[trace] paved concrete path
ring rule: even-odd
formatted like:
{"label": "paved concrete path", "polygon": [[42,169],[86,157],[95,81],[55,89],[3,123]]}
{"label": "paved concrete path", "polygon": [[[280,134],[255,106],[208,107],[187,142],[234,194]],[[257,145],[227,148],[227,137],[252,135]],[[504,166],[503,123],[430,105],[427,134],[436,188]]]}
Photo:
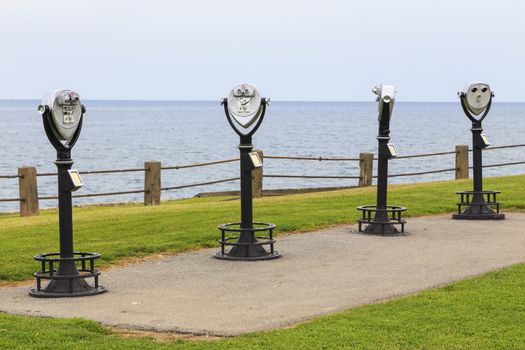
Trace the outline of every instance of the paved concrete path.
{"label": "paved concrete path", "polygon": [[259,262],[237,262],[216,260],[211,257],[214,250],[204,250],[165,257],[161,259],[105,270],[101,281],[111,292],[93,297],[61,299],[34,299],[27,296],[28,287],[0,288],[0,310],[17,314],[62,317],[84,317],[109,325],[149,330],[186,332],[215,335],[231,335],[289,325],[320,315],[395,296],[407,294],[520,262],[525,262],[525,214],[509,214],[507,220],[497,222],[453,221],[447,216],[426,217],[410,219],[407,228],[410,234],[402,237],[380,237],[356,234],[356,226],[346,226],[310,233],[290,235],[279,239],[277,247],[283,254],[281,259]]}

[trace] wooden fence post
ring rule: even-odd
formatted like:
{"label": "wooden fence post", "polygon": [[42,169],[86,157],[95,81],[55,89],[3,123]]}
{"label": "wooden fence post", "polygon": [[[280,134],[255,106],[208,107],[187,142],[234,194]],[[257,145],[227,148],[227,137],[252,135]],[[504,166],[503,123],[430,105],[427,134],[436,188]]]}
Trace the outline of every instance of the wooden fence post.
{"label": "wooden fence post", "polygon": [[469,151],[467,145],[456,145],[456,166],[455,179],[469,179]]}
{"label": "wooden fence post", "polygon": [[20,205],[20,216],[24,217],[27,216],[34,216],[39,215],[38,188],[37,186],[36,167],[18,167],[19,183],[19,197],[21,198]]}
{"label": "wooden fence post", "polygon": [[[261,198],[263,195],[263,167],[259,167],[252,170],[252,197],[255,198]],[[257,149],[253,152],[257,152],[262,162],[264,161],[263,155],[263,151],[259,149]]]}
{"label": "wooden fence post", "polygon": [[144,183],[144,205],[160,205],[161,199],[160,201],[161,195],[160,191],[161,185],[161,162],[157,161],[146,161],[144,165],[145,170]]}
{"label": "wooden fence post", "polygon": [[373,170],[373,166],[374,154],[372,153],[364,152],[359,155],[360,176],[359,181],[359,187],[371,186],[372,184]]}

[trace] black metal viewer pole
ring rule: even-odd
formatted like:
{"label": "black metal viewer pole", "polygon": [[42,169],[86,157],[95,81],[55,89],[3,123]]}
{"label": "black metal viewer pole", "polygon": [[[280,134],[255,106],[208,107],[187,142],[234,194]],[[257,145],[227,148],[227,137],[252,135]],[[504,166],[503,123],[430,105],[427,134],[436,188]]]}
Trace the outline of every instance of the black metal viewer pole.
{"label": "black metal viewer pole", "polygon": [[[39,108],[43,118],[44,128],[48,138],[57,151],[57,159],[55,163],[58,175],[58,200],[60,252],[56,252],[36,255],[35,259],[41,263],[41,270],[35,273],[37,287],[30,290],[30,296],[44,298],[73,297],[93,295],[105,292],[106,288],[98,284],[99,271],[94,268],[94,260],[100,257],[99,253],[85,252],[75,252],[73,244],[72,201],[72,192],[84,185],[78,171],[72,169],[71,149],[77,141],[80,134],[85,107],[81,105],[77,94],[69,90],[64,90],[51,93]],[[94,286],[88,283],[85,278],[94,278]],[[46,286],[42,286],[42,280],[50,280]]]}
{"label": "black metal viewer pole", "polygon": [[[401,218],[401,213],[407,208],[387,204],[388,188],[388,160],[398,155],[394,145],[390,144],[390,122],[395,96],[395,90],[393,86],[380,85],[372,91],[378,95],[379,123],[378,138],[378,159],[377,182],[377,198],[376,205],[368,205],[357,207],[362,213],[362,217],[358,219],[358,230],[365,233],[383,235],[396,235],[404,233],[405,220]],[[395,225],[400,225],[401,229],[399,232]],[[367,225],[364,229],[362,225]]]}
{"label": "black metal viewer pole", "polygon": [[[237,240],[228,253],[229,258],[235,257],[239,260],[244,260],[245,258],[256,259],[271,257],[266,250],[260,243],[257,238],[254,230],[253,213],[252,186],[252,170],[254,169],[250,154],[253,149],[251,134],[246,136],[241,136],[239,145],[240,155],[240,161],[241,203],[241,215],[240,232]],[[224,258],[222,255],[216,257]]]}
{"label": "black metal viewer pole", "polygon": [[382,114],[380,118],[379,130],[377,138],[378,142],[378,164],[377,187],[377,203],[376,207],[380,210],[375,212],[375,221],[388,221],[388,213],[386,212],[387,204],[388,171],[388,161],[390,157],[388,146],[390,139],[390,129],[389,131],[390,116],[386,115],[388,112],[388,106],[383,105]]}
{"label": "black metal viewer pole", "polygon": [[477,123],[473,123],[471,131],[472,132],[473,146],[473,185],[474,191],[480,193],[483,189],[482,161],[482,155],[483,147],[481,142],[483,129],[482,130],[481,122]]}
{"label": "black metal viewer pole", "polygon": [[462,92],[458,93],[463,111],[471,121],[473,165],[473,190],[456,192],[460,196],[460,200],[457,204],[458,212],[453,215],[453,219],[484,220],[497,220],[504,219],[505,215],[500,212],[500,203],[495,196],[501,192],[495,191],[483,190],[483,169],[482,158],[483,150],[490,145],[487,136],[483,133],[482,122],[489,113],[494,95],[490,89],[490,85],[483,83],[475,83],[467,86]]}
{"label": "black metal viewer pole", "polygon": [[[274,224],[253,221],[252,182],[252,170],[263,165],[257,153],[253,152],[252,136],[260,126],[264,117],[269,100],[265,98],[261,98],[256,87],[250,84],[240,84],[233,89],[228,98],[223,99],[222,103],[228,120],[231,126],[240,138],[239,150],[240,154],[241,221],[224,224],[220,225],[221,237],[219,241],[222,249],[214,255],[217,259],[234,260],[266,260],[280,257],[280,253],[274,250],[274,245],[276,241],[273,237]],[[267,235],[257,235],[267,231]],[[233,236],[227,236],[231,233],[237,234]],[[264,248],[269,245],[269,251]],[[227,252],[226,247],[231,247]]]}
{"label": "black metal viewer pole", "polygon": [[[73,161],[69,159],[58,158],[55,163],[57,167],[58,177],[59,224],[60,246],[60,258],[64,258],[69,259],[73,258],[74,249],[73,248],[73,234],[72,211],[72,195],[71,191],[68,187],[69,175],[68,170],[72,168]],[[64,260],[59,266],[58,274],[68,275],[79,274],[73,261],[69,260]]]}
{"label": "black metal viewer pole", "polygon": [[253,165],[250,158],[250,153],[253,149],[252,139],[251,134],[247,136],[241,136],[239,147],[240,152],[241,192],[241,228],[251,228],[253,225],[253,214],[252,191],[252,175]]}

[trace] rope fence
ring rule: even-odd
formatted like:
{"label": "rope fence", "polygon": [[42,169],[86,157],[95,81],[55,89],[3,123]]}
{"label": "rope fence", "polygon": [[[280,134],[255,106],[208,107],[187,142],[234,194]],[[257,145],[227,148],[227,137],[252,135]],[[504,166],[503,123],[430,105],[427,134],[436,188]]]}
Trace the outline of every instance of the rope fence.
{"label": "rope fence", "polygon": [[188,188],[214,184],[229,182],[239,180],[240,178],[241,177],[237,177],[235,178],[229,178],[220,180],[216,180],[207,182],[196,183],[192,184],[178,186],[164,187],[159,190],[163,191]]}
{"label": "rope fence", "polygon": [[[269,178],[299,178],[322,179],[360,179],[360,176],[332,176],[326,175],[328,176],[314,175],[265,175],[262,177]],[[389,174],[388,177],[401,177],[422,175],[440,173],[456,171],[456,168],[449,168],[447,169],[443,169],[427,171],[419,172],[406,173],[396,174]],[[372,178],[377,178],[377,176],[373,175]]]}
{"label": "rope fence", "polygon": [[[80,198],[95,197],[106,196],[119,195],[128,194],[143,193],[146,191],[144,190],[132,190],[128,191],[110,192],[98,193],[86,194],[72,195],[73,198]],[[58,196],[41,196],[43,197],[38,197],[39,200],[53,200],[58,199]]]}
{"label": "rope fence", "polygon": [[[456,171],[456,168],[450,168],[446,169],[443,169],[427,171],[417,172],[408,173],[394,174],[389,174],[388,177],[399,177],[414,176],[423,175],[440,173]],[[377,178],[377,176],[373,176],[373,178]]]}
{"label": "rope fence", "polygon": [[229,159],[221,160],[209,162],[196,163],[184,165],[161,167],[161,170],[176,170],[188,168],[200,167],[213,165],[227,163],[238,161],[241,160],[238,158],[233,158]]}
{"label": "rope fence", "polygon": [[[118,173],[137,172],[141,172],[146,170],[148,169],[142,168],[131,168],[127,169],[123,169],[101,170],[93,170],[81,171],[80,173],[81,175],[102,174]],[[57,176],[57,172],[52,172],[50,173],[38,173],[37,176],[40,177],[53,176]]]}
{"label": "rope fence", "polygon": [[[303,160],[326,161],[360,161],[360,158],[329,157],[325,157],[321,156],[317,157],[307,156],[275,156],[269,155],[264,157],[270,159],[293,160]],[[452,155],[456,153],[456,151],[444,151],[442,152],[426,153],[398,156],[391,160],[401,159],[418,158],[438,156],[448,155]],[[525,144],[518,144],[514,145],[506,145],[489,147],[483,150],[485,151],[512,148],[525,147]],[[374,156],[374,160],[378,160],[378,158]],[[470,152],[473,150],[469,148],[468,151]]]}
{"label": "rope fence", "polygon": [[320,179],[358,179],[361,177],[359,176],[328,176],[318,175],[320,176],[314,175],[263,175],[264,178],[299,178]]}
{"label": "rope fence", "polygon": [[[525,144],[516,144],[514,145],[509,145],[495,146],[486,148],[485,151],[490,150],[504,149],[508,148],[512,148],[525,147]],[[468,150],[471,151],[471,149]]]}
{"label": "rope fence", "polygon": [[0,198],[0,202],[20,202],[24,200],[21,198],[2,198],[1,200]]}
{"label": "rope fence", "polygon": [[[220,160],[169,166],[161,166],[161,162],[155,161],[145,162],[144,167],[118,169],[92,170],[81,171],[80,174],[85,175],[140,172],[144,172],[144,189],[96,193],[78,194],[71,196],[75,198],[83,198],[137,194],[144,194],[144,205],[160,205],[160,192],[176,190],[237,181],[241,178],[236,177],[172,186],[161,187],[161,171],[176,170],[210,166],[240,161],[238,157]],[[302,161],[324,161],[359,162],[359,175],[263,174],[262,169],[253,170],[252,179],[254,190],[254,196],[262,196],[263,178],[298,179],[359,180],[359,186],[368,186],[372,184],[372,179],[377,178],[373,173],[373,161],[378,159],[371,153],[361,153],[358,158],[354,157],[295,156],[267,155],[263,157],[262,151],[258,151],[263,159]],[[34,167],[21,167],[18,175],[0,175],[0,179],[18,179],[20,198],[0,198],[0,202],[20,202],[20,212],[22,216],[38,214],[38,200],[56,200],[59,196],[38,196],[36,177],[42,177],[57,176],[57,172],[38,173]],[[389,174],[390,178],[417,176],[450,172],[456,172],[455,179],[461,179],[468,178],[471,167],[468,163],[468,153],[472,151],[467,145],[457,145],[455,151],[450,151],[414,154],[399,156],[393,159],[403,159],[455,155],[456,159],[456,168],[451,168],[393,174]],[[524,165],[525,161],[510,162],[484,165],[483,168],[489,168],[520,165]],[[525,144],[515,144],[489,147],[484,150],[495,150],[512,148],[525,147]],[[32,211],[37,210],[36,214]]]}
{"label": "rope fence", "polygon": [[[438,156],[455,154],[457,152],[453,151],[448,151],[444,152],[431,153],[421,154],[416,154],[412,155],[398,156],[395,158],[392,159],[398,159],[419,158],[425,157]],[[374,158],[374,160],[377,160],[377,158]]]}
{"label": "rope fence", "polygon": [[269,155],[271,156],[265,156],[265,158],[271,159],[292,160],[304,160],[325,161],[358,161],[361,159],[357,158],[349,158],[327,157],[319,157],[297,156],[273,156]]}
{"label": "rope fence", "polygon": [[[494,164],[484,165],[481,167],[485,168],[498,167],[505,166],[520,165],[525,164],[525,161],[522,161],[518,162],[512,162],[504,163]],[[468,167],[471,168],[473,167]]]}
{"label": "rope fence", "polygon": [[[360,179],[360,176],[328,176],[306,175],[265,175],[262,177],[269,178],[299,178],[322,179]],[[427,171],[406,173],[394,174],[388,174],[388,177],[398,177],[417,176],[431,174],[442,173],[456,171],[458,168],[449,168],[447,169],[442,169]],[[483,165],[482,168],[488,168],[506,166],[517,165],[521,165],[525,164],[525,160],[521,162],[514,162],[495,164]],[[377,178],[377,176],[373,174],[372,178]],[[471,169],[474,167],[470,166],[469,168]]]}
{"label": "rope fence", "polygon": [[22,176],[18,175],[0,175],[0,179],[8,179],[19,178]]}
{"label": "rope fence", "polygon": [[[72,195],[73,198],[82,198],[93,197],[108,196],[130,194],[144,193],[148,190],[132,190],[128,191],[108,192],[100,193],[86,194]],[[236,178],[231,178],[206,182],[197,183],[186,185],[177,186],[169,187],[165,187],[160,189],[161,191],[178,189],[194,187],[214,184],[233,181],[241,179],[238,177]],[[42,196],[37,198],[40,200],[54,200],[58,199],[58,196]],[[19,201],[24,200],[19,198],[14,198],[12,199],[0,199],[0,202],[5,201]]]}

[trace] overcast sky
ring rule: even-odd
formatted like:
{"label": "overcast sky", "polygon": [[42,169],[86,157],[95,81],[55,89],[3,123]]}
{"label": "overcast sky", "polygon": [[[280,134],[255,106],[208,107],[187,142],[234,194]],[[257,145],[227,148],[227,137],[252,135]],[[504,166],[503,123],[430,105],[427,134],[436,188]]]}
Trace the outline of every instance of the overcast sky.
{"label": "overcast sky", "polygon": [[373,101],[370,89],[379,82],[395,85],[398,91],[398,101],[454,101],[459,90],[469,81],[485,81],[491,84],[499,101],[525,101],[525,2],[517,0],[444,0],[434,1],[382,0],[366,1],[336,0],[266,0],[262,1],[224,0],[175,1],[171,0],[0,0],[0,99],[40,98],[44,91],[59,88],[77,89],[83,99],[133,99],[218,100],[237,82],[254,82],[264,94],[275,100],[355,101]]}

